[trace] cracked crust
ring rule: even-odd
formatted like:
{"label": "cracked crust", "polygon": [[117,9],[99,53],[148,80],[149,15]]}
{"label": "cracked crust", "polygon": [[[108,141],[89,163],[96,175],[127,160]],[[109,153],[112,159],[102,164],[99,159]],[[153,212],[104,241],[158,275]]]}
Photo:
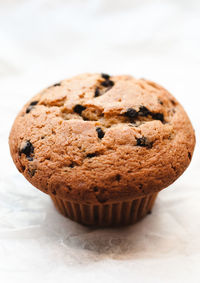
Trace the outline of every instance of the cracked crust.
{"label": "cracked crust", "polygon": [[44,90],[29,101],[23,108],[17,117],[12,128],[9,139],[11,154],[17,168],[34,186],[46,193],[55,195],[61,198],[81,203],[108,203],[139,198],[161,190],[171,184],[184,172],[191,160],[195,143],[194,131],[187,115],[176,99],[163,88],[155,83],[142,79],[138,80],[130,76],[112,76],[96,74],[84,74],[60,82]]}

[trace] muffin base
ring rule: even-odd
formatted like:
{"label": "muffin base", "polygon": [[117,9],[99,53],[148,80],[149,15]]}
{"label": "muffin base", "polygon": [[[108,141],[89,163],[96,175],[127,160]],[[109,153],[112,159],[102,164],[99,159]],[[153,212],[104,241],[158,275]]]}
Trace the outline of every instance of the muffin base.
{"label": "muffin base", "polygon": [[55,206],[60,213],[74,221],[89,226],[97,226],[101,227],[112,226],[122,226],[132,224],[138,221],[151,212],[153,206],[158,193],[154,193],[149,195],[142,198],[136,199],[129,201],[107,204],[89,205],[84,204],[80,204],[73,202],[61,199],[53,195],[50,196]]}

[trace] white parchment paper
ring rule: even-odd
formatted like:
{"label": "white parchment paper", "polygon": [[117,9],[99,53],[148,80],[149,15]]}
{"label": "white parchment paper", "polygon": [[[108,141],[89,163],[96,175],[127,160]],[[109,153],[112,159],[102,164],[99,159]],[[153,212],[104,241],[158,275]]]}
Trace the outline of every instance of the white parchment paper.
{"label": "white parchment paper", "polygon": [[[72,0],[45,1],[41,0],[1,0],[0,5],[0,282],[142,282],[200,282],[200,183],[199,179],[200,169],[199,147],[200,117],[199,111],[200,95],[200,1],[152,1]],[[195,154],[191,165],[182,177],[170,187],[159,194],[152,214],[136,225],[121,229],[91,229],[72,222],[57,213],[48,196],[33,188],[15,168],[10,157],[7,140],[10,128],[17,113],[25,102],[41,89],[62,79],[83,72],[106,72],[112,74],[131,74],[137,77],[144,77],[157,81],[171,91],[185,107],[196,130],[197,142]]]}

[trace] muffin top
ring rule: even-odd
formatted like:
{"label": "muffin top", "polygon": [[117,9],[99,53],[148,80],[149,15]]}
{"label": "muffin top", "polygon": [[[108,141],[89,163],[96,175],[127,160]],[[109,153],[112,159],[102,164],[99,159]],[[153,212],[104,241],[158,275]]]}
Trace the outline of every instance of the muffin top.
{"label": "muffin top", "polygon": [[194,131],[187,115],[182,107],[172,95],[162,87],[155,83],[144,79],[138,79],[125,75],[112,77],[106,74],[83,74],[72,78],[64,80],[44,90],[30,100],[23,108],[14,122],[9,138],[11,154],[18,170],[36,187],[46,193],[55,195],[63,199],[86,203],[107,203],[116,201],[135,199],[159,191],[172,183],[184,172],[191,160],[195,143]]}

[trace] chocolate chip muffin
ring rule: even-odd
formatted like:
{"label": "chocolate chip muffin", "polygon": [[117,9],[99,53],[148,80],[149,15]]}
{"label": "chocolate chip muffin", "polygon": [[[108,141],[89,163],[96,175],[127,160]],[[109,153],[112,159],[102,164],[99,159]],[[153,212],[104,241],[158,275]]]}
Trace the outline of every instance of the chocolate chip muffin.
{"label": "chocolate chip muffin", "polygon": [[190,163],[193,153],[195,142],[194,131],[187,115],[182,107],[178,102],[167,90],[155,83],[144,79],[138,79],[125,75],[112,77],[106,74],[83,74],[55,84],[36,95],[25,105],[17,117],[12,128],[9,139],[11,155],[17,168],[32,185],[44,192],[49,194],[58,210],[64,215],[78,222],[88,225],[105,226],[129,224],[139,220],[151,211],[158,192],[173,183],[184,171]]}

